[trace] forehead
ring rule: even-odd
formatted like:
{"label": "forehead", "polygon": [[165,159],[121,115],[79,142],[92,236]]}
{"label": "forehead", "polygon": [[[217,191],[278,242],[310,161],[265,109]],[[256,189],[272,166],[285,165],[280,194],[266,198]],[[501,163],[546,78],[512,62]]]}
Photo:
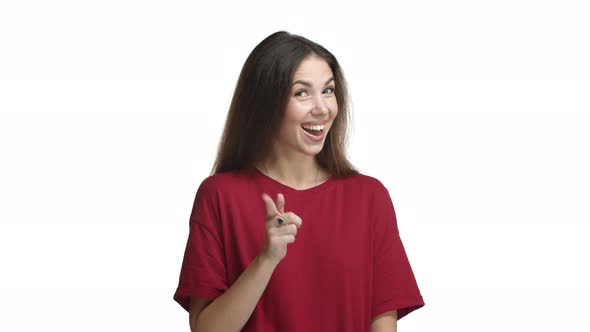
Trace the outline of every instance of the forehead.
{"label": "forehead", "polygon": [[304,59],[300,64],[295,71],[294,75],[293,80],[308,80],[312,81],[317,80],[324,80],[332,76],[332,72],[329,66],[326,61],[319,57],[315,56],[311,56]]}

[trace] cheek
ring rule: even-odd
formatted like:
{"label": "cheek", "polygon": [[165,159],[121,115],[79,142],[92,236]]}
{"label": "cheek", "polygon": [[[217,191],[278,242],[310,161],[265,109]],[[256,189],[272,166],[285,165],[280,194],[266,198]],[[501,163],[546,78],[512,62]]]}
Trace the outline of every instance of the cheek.
{"label": "cheek", "polygon": [[285,112],[283,120],[281,126],[281,134],[284,138],[293,137],[294,135],[298,135],[299,126],[302,121],[302,116],[305,116],[305,113],[300,112],[295,108],[291,106],[288,106]]}
{"label": "cheek", "polygon": [[286,123],[289,125],[298,125],[306,119],[307,111],[307,110],[303,105],[295,103],[291,103],[287,105],[287,107],[284,118]]}
{"label": "cheek", "polygon": [[336,116],[338,112],[338,105],[336,100],[335,98],[331,100],[328,107],[331,113],[332,118],[333,117],[337,117]]}
{"label": "cheek", "polygon": [[336,97],[332,97],[334,98],[330,98],[330,105],[335,109],[339,108],[338,107],[337,97],[336,99]]}

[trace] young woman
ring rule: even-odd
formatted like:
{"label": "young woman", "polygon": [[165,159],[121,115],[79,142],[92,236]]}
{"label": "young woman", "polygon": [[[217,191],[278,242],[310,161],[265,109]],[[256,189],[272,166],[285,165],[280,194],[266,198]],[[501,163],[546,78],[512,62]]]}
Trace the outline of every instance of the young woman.
{"label": "young woman", "polygon": [[197,191],[190,219],[190,230],[174,300],[189,312],[189,320],[192,331],[306,331],[396,331],[397,320],[425,305],[399,235],[394,208],[388,190],[378,179],[359,173],[345,157],[349,112],[346,82],[336,58],[323,47],[301,36],[280,31],[270,35],[254,48],[243,66],[231,104],[212,174],[202,181]]}

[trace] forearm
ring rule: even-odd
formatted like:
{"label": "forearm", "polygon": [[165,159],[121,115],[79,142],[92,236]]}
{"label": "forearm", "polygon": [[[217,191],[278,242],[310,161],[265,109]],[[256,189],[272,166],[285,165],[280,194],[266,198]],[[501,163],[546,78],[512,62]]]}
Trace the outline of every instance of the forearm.
{"label": "forearm", "polygon": [[218,331],[222,332],[225,331],[229,332],[240,331],[246,323],[254,311],[255,307],[267,285],[274,270],[277,264],[266,258],[264,256],[258,255],[242,273],[230,288],[208,305],[203,310],[198,316],[193,330],[200,332]]}

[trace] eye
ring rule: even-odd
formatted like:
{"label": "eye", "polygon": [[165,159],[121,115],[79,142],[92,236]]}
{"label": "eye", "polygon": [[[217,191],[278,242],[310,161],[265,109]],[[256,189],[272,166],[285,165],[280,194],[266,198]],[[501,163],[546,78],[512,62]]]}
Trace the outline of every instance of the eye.
{"label": "eye", "polygon": [[[330,90],[330,92],[328,93],[333,94],[335,92],[335,88],[331,86],[332,87],[328,87],[323,91]],[[300,90],[298,91],[293,95],[297,96],[301,96],[301,93],[305,92],[306,93],[308,92],[305,90]]]}
{"label": "eye", "polygon": [[305,92],[307,91],[305,90],[300,90],[294,94],[296,95],[294,96],[300,96],[300,93]]}

